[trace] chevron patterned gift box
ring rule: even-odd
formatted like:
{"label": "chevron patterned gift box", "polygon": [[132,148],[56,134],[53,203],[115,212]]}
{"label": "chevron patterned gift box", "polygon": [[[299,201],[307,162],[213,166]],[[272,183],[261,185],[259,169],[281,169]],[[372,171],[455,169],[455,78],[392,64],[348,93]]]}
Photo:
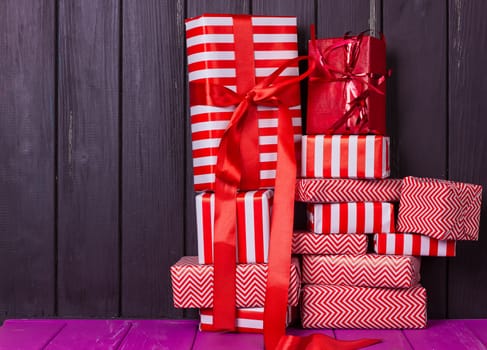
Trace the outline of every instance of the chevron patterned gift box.
{"label": "chevron patterned gift box", "polygon": [[293,254],[318,254],[322,255],[339,254],[364,254],[367,252],[368,244],[368,239],[367,235],[357,234],[333,234],[327,235],[312,233],[305,231],[298,231],[293,234],[292,250]]}
{"label": "chevron patterned gift box", "polygon": [[[181,258],[178,262],[171,267],[171,275],[174,306],[177,308],[213,308],[213,287],[214,265],[199,265],[196,256],[187,256]],[[268,268],[268,264],[237,264],[236,271],[236,307],[264,307],[266,283]],[[298,304],[300,284],[300,279],[299,262],[297,258],[293,258],[290,268],[290,280],[288,298],[288,304],[294,306]]]}
{"label": "chevron patterned gift box", "polygon": [[399,207],[397,231],[402,232],[411,232],[426,235],[436,239],[445,240],[478,240],[481,203],[482,186],[436,179],[406,177],[403,182]]}
{"label": "chevron patterned gift box", "polygon": [[[270,228],[270,219],[273,194],[273,190],[260,190],[254,191],[239,192],[237,195],[237,262],[242,263],[266,263],[268,259],[268,252]],[[213,264],[213,248],[215,205],[215,197],[214,193],[206,192],[196,194],[196,215],[198,250],[198,260],[200,264]]]}
{"label": "chevron patterned gift box", "polygon": [[304,285],[302,292],[301,319],[303,328],[363,328],[376,329],[399,328],[424,328],[426,324],[426,290],[421,286],[405,289],[372,288],[366,287],[340,286]]}
{"label": "chevron patterned gift box", "polygon": [[404,288],[408,288],[418,285],[420,278],[420,258],[409,256],[383,255],[367,254],[365,255],[306,255],[302,257],[302,282],[306,284],[329,285],[341,285],[371,287]]}
{"label": "chevron patterned gift box", "polygon": [[305,178],[341,178],[364,179],[380,179],[388,177],[390,173],[389,162],[389,138],[385,136],[365,135],[302,135],[301,176]]}
{"label": "chevron patterned gift box", "polygon": [[360,180],[352,179],[316,179],[311,178],[307,179],[298,179],[296,183],[296,190],[295,197],[296,201],[312,203],[328,203],[351,202],[395,202],[399,201],[402,182],[401,179]]}
{"label": "chevron patterned gift box", "polygon": [[307,205],[307,218],[308,230],[317,233],[357,233],[361,234],[366,233],[395,232],[394,211],[393,204],[382,202],[351,202],[349,203],[339,203],[319,204],[311,203]]}
{"label": "chevron patterned gift box", "polygon": [[452,240],[438,240],[424,235],[404,233],[382,233],[373,235],[375,253],[380,254],[405,255],[420,256],[426,256],[451,257],[456,255],[456,241]]}

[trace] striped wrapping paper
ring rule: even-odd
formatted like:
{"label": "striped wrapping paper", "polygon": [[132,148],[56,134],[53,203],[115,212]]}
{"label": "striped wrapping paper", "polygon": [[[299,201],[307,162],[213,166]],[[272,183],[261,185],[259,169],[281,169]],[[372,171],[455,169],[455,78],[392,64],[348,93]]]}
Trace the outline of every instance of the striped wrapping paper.
{"label": "striped wrapping paper", "polygon": [[[273,190],[258,190],[254,191],[239,192],[237,195],[237,262],[242,263],[264,263],[268,261],[268,252],[270,228],[270,218],[272,206]],[[196,195],[196,214],[197,230],[198,252],[198,260],[200,264],[213,264],[214,250],[213,244],[214,240],[215,193],[204,192]]]}
{"label": "striped wrapping paper", "polygon": [[327,235],[312,233],[304,231],[298,231],[293,233],[292,252],[294,254],[317,254],[324,255],[347,254],[364,254],[367,252],[368,244],[368,236],[359,234],[339,234]]}
{"label": "striped wrapping paper", "polygon": [[[236,313],[236,332],[241,333],[263,333],[264,308],[237,308]],[[200,309],[200,331],[219,331],[213,327],[213,309]],[[290,325],[297,317],[297,308],[288,305],[286,319],[286,326]]]}
{"label": "striped wrapping paper", "polygon": [[[237,77],[239,70],[235,59],[239,54],[239,45],[235,41],[235,34],[239,29],[235,26],[235,15],[215,15],[211,14],[186,20],[186,28],[189,82],[201,81],[224,86],[237,92],[238,81],[242,80],[242,73]],[[214,190],[215,170],[219,143],[235,108],[231,107],[219,107],[204,105],[190,105],[191,120],[194,180],[195,191]],[[297,57],[297,30],[295,17],[276,17],[250,16],[253,32],[255,71],[256,80],[250,84],[253,86],[261,81],[288,60]],[[258,125],[258,140],[260,188],[269,188],[274,186],[277,160],[277,108],[257,105]],[[301,129],[301,115],[299,85],[288,88],[295,91],[287,102],[293,122],[297,155],[300,155]],[[286,69],[276,81],[299,75],[297,64]],[[190,89],[190,94],[196,93]]]}
{"label": "striped wrapping paper", "polygon": [[395,232],[394,213],[393,204],[384,202],[352,202],[348,203],[315,204],[311,203],[307,204],[307,216],[308,230],[317,233],[368,233]]}
{"label": "striped wrapping paper", "polygon": [[380,233],[373,236],[374,244],[374,251],[378,254],[404,255],[421,256],[427,256],[450,257],[456,255],[456,241],[452,240],[438,240],[424,235],[405,233]]}
{"label": "striped wrapping paper", "polygon": [[388,177],[390,173],[389,156],[389,138],[384,136],[366,135],[303,135],[302,142],[301,177],[308,178],[341,178],[364,179],[380,179]]}

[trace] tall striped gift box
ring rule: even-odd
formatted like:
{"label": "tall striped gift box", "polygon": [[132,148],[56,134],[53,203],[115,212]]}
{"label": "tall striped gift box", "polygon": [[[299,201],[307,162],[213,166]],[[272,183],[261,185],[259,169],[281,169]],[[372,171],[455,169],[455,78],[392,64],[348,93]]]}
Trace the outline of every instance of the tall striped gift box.
{"label": "tall striped gift box", "polygon": [[[271,214],[273,194],[273,190],[257,190],[253,191],[238,192],[237,197],[237,262],[242,263],[264,263],[268,261],[268,252]],[[204,192],[196,195],[196,215],[198,250],[198,260],[200,264],[213,264],[214,250],[213,244],[214,240],[215,194],[210,192]]]}
{"label": "tall striped gift box", "polygon": [[380,254],[402,255],[421,256],[451,257],[456,255],[456,240],[438,240],[424,235],[405,233],[381,233],[373,235],[373,247],[375,253]]}
{"label": "tall striped gift box", "polygon": [[[295,17],[281,17],[208,14],[186,20],[187,55],[190,91],[190,105],[194,178],[195,191],[214,190],[216,161],[220,141],[236,106],[217,106],[201,103],[201,95],[209,94],[212,86],[222,86],[244,96],[254,86],[272,73],[285,62],[298,56],[297,47],[297,29]],[[253,118],[246,118],[243,127],[245,131],[242,138],[246,137],[255,151],[246,147],[242,156],[258,168],[259,188],[269,188],[274,186],[277,161],[277,134],[278,108],[269,106],[257,105]],[[299,85],[288,87],[286,94],[286,104],[289,108],[294,128],[296,149],[300,156],[301,128],[301,115]],[[299,75],[297,62],[284,70],[275,83]],[[194,87],[198,85],[203,86],[203,91]],[[248,154],[252,157],[249,161]]]}
{"label": "tall striped gift box", "polygon": [[426,290],[420,286],[402,289],[380,288],[345,286],[305,285],[302,290],[301,319],[303,328],[365,328],[372,329],[405,328],[425,328],[427,319],[426,312]]}
{"label": "tall striped gift box", "polygon": [[359,234],[368,233],[395,232],[394,211],[393,204],[382,202],[351,202],[349,203],[339,203],[317,204],[311,203],[307,204],[307,222],[309,230],[316,233],[361,233]]}
{"label": "tall striped gift box", "polygon": [[306,178],[340,178],[363,179],[379,179],[386,178],[390,175],[389,154],[389,137],[372,135],[303,135],[302,140],[301,173],[301,177]]}

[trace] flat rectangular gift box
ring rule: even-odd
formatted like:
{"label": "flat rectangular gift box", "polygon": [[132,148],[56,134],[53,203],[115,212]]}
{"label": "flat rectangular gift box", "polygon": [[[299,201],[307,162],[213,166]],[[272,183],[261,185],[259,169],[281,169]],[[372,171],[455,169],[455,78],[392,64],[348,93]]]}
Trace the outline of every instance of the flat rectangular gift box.
{"label": "flat rectangular gift box", "polygon": [[373,235],[374,248],[374,252],[378,254],[406,255],[417,256],[427,256],[448,257],[452,257],[456,255],[456,241],[452,240],[438,240],[424,235],[404,233],[381,233]]}
{"label": "flat rectangular gift box", "polygon": [[301,173],[301,177],[306,178],[340,178],[363,179],[381,179],[386,178],[390,175],[389,154],[389,137],[372,135],[303,135],[302,140]]}
{"label": "flat rectangular gift box", "polygon": [[[271,214],[273,194],[273,190],[258,190],[254,191],[238,192],[237,197],[237,262],[242,263],[266,263],[268,260],[268,252]],[[205,192],[196,195],[196,215],[198,250],[198,260],[200,264],[213,264],[214,245],[215,193]]]}
{"label": "flat rectangular gift box", "polygon": [[426,312],[426,291],[422,286],[404,289],[379,288],[344,286],[305,285],[302,290],[301,319],[303,328],[355,328],[378,329],[407,328],[425,328],[427,319]]}
{"label": "flat rectangular gift box", "polygon": [[294,254],[317,254],[321,255],[340,254],[364,254],[367,252],[368,244],[368,239],[367,235],[359,234],[334,234],[326,235],[303,231],[297,231],[293,233],[292,252]]}
{"label": "flat rectangular gift box", "polygon": [[356,179],[323,179],[304,178],[296,180],[296,185],[295,200],[300,202],[317,203],[359,202],[399,202],[402,183],[401,179],[360,180]]}
{"label": "flat rectangular gift box", "polygon": [[[171,275],[174,306],[177,308],[213,308],[213,291],[214,265],[204,265],[198,264],[197,256],[187,256],[181,258],[178,262],[171,267]],[[268,271],[268,264],[237,264],[236,271],[236,307],[263,307],[265,298],[266,283]],[[294,306],[298,304],[300,285],[300,279],[299,262],[297,258],[293,258],[290,268],[290,279],[288,299],[288,304]]]}
{"label": "flat rectangular gift box", "polygon": [[369,287],[409,288],[418,284],[420,280],[420,262],[419,258],[410,256],[366,254],[367,255],[304,255],[302,258],[302,282],[306,284],[331,285],[343,285]]}
{"label": "flat rectangular gift box", "polygon": [[[209,105],[205,96],[211,92],[211,86],[221,86],[245,96],[248,90],[267,77],[285,62],[298,56],[296,17],[286,17],[207,14],[186,20],[186,28],[189,82],[194,184],[196,191],[214,190],[216,164],[219,144],[223,134],[235,109],[235,105],[223,106]],[[255,118],[246,118],[243,128],[247,131],[243,137],[250,137],[251,144],[255,144],[255,150],[246,148],[245,154],[255,153],[256,157],[251,159],[257,162],[259,188],[269,188],[274,186],[277,160],[277,126],[278,109],[274,107],[258,105]],[[296,149],[300,150],[301,116],[299,84],[287,87],[286,103],[289,108],[294,128]],[[298,64],[296,63],[287,67],[275,83],[287,78],[299,75]],[[245,70],[244,65],[252,65],[255,78]]]}
{"label": "flat rectangular gift box", "polygon": [[333,203],[321,204],[311,203],[307,204],[307,218],[308,230],[317,233],[368,233],[395,232],[394,209],[392,203],[378,202],[351,202],[349,203]]}
{"label": "flat rectangular gift box", "polygon": [[402,232],[418,233],[442,240],[478,240],[482,190],[483,186],[457,182],[436,179],[409,177],[405,177],[401,191],[401,198],[399,206],[397,231]]}

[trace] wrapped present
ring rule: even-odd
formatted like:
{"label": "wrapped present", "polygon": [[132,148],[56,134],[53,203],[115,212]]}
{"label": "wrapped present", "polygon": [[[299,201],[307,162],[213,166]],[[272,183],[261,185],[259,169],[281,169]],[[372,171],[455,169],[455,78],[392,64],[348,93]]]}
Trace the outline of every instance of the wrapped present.
{"label": "wrapped present", "polygon": [[306,284],[331,285],[341,285],[371,287],[408,288],[417,285],[420,280],[420,258],[409,256],[381,255],[367,254],[365,255],[304,255],[302,258],[302,282]]}
{"label": "wrapped present", "polygon": [[368,179],[381,179],[390,176],[389,153],[389,137],[372,135],[302,135],[302,142],[301,171],[301,177],[308,178],[335,178]]}
{"label": "wrapped present", "polygon": [[[268,261],[268,253],[270,226],[270,218],[272,206],[273,190],[258,190],[254,191],[239,192],[237,195],[237,262],[242,263],[264,263]],[[198,247],[198,260],[200,264],[211,264],[213,263],[214,211],[215,194],[208,192],[204,192],[196,195],[196,212]]]}
{"label": "wrapped present", "polygon": [[[231,90],[242,96],[246,95],[257,83],[261,82],[285,62],[298,56],[296,17],[276,17],[237,15],[217,15],[211,14],[188,19],[186,25],[192,140],[192,149],[195,191],[214,190],[218,148],[223,134],[235,109],[235,106],[221,106],[224,102],[208,105],[211,93]],[[273,188],[276,174],[277,154],[277,131],[278,111],[277,107],[259,105],[250,107],[242,126],[241,155],[243,170],[241,189]],[[296,148],[299,149],[301,129],[301,119],[299,83],[287,88],[285,99],[289,108],[294,127]],[[297,62],[293,62],[274,82],[278,83],[284,79],[299,75]]]}
{"label": "wrapped present", "polygon": [[418,233],[442,240],[478,240],[482,189],[481,185],[476,185],[450,181],[426,178],[406,177],[403,182],[399,207],[397,231]]}
{"label": "wrapped present", "polygon": [[307,221],[309,230],[316,233],[368,233],[395,232],[393,204],[382,202],[352,202],[348,203],[337,203],[321,204],[311,203],[307,204]]}
{"label": "wrapped present", "polygon": [[374,252],[378,254],[404,255],[419,256],[428,256],[451,257],[456,255],[456,241],[452,240],[438,240],[424,235],[404,233],[380,233],[373,236],[374,248]]}
{"label": "wrapped present", "polygon": [[[178,262],[171,267],[171,275],[174,306],[177,308],[213,308],[214,265],[199,265],[196,256],[186,256],[181,258]],[[238,264],[236,268],[236,307],[263,307],[264,303],[268,268],[268,264]],[[300,285],[300,278],[299,263],[297,259],[293,258],[290,268],[290,280],[288,298],[288,304],[294,306],[298,304],[298,300]]]}
{"label": "wrapped present", "polygon": [[292,251],[293,254],[318,254],[322,255],[339,254],[364,254],[367,252],[368,244],[368,239],[367,235],[346,234],[339,234],[327,235],[312,233],[304,231],[298,231],[293,234]]}
{"label": "wrapped present", "polygon": [[[263,333],[264,312],[264,308],[238,308],[236,311],[236,332],[241,333]],[[213,327],[213,309],[200,309],[200,331],[218,331],[220,330]],[[297,307],[292,306],[288,306],[286,318],[286,327],[293,323],[298,316]]]}
{"label": "wrapped present", "polygon": [[427,319],[426,314],[426,290],[420,286],[404,289],[377,288],[345,286],[304,285],[302,292],[301,319],[303,328],[369,328],[376,329],[399,328],[425,328]]}
{"label": "wrapped present", "polygon": [[385,78],[387,74],[386,65],[386,52],[384,39],[361,34],[356,36],[348,36],[344,38],[317,39],[313,37],[309,44],[309,56],[316,62],[317,66],[308,82],[308,94],[307,123],[306,130],[307,134],[375,134],[384,135],[386,131],[385,108]]}
{"label": "wrapped present", "polygon": [[295,197],[296,201],[312,203],[327,203],[350,202],[395,202],[399,201],[402,183],[401,179],[362,180],[349,179],[298,179],[296,183],[296,188]]}

